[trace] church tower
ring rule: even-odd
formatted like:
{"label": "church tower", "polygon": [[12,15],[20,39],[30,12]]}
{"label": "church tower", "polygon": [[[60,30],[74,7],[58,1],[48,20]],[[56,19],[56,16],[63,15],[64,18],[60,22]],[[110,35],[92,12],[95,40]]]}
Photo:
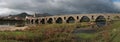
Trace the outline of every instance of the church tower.
{"label": "church tower", "polygon": [[36,13],[32,16],[35,17],[36,17]]}

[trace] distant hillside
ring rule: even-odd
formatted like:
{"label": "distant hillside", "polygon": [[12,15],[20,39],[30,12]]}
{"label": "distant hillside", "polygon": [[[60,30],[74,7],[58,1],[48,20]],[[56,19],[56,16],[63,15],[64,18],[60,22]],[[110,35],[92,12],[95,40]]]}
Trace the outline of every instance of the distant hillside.
{"label": "distant hillside", "polygon": [[[34,16],[32,15],[28,15],[30,14],[24,12],[16,15],[8,15],[14,17],[18,17],[25,18],[27,16]],[[42,14],[36,13],[36,17],[42,17],[49,16],[53,16],[51,14],[45,13]]]}
{"label": "distant hillside", "polygon": [[21,13],[17,15],[12,15],[14,16],[21,17],[25,18],[27,16],[31,16],[33,15],[28,15],[30,14],[23,12],[25,13]]}

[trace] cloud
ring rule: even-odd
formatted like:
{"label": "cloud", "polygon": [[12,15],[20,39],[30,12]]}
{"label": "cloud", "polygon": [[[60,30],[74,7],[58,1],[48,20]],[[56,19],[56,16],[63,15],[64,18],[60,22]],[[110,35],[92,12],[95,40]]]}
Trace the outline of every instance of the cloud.
{"label": "cloud", "polygon": [[116,7],[116,8],[120,9],[120,2],[114,2],[114,4]]}
{"label": "cloud", "polygon": [[32,14],[36,12],[43,13],[59,14],[65,14],[80,13],[109,13],[118,12],[120,11],[116,10],[114,5],[112,1],[110,0],[0,0],[0,12],[1,10],[0,15],[4,14],[8,15],[9,14],[14,14],[22,12],[27,12]]}

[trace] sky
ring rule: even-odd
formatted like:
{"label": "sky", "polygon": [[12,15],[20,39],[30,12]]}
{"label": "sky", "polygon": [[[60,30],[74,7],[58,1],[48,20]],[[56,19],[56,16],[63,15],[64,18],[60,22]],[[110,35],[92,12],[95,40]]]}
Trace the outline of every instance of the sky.
{"label": "sky", "polygon": [[115,6],[120,9],[120,0],[115,0],[113,1]]}
{"label": "sky", "polygon": [[89,13],[113,13],[120,12],[120,0],[0,0],[0,15],[3,16],[14,14],[18,14],[22,12],[26,12],[30,14],[39,13],[43,13],[58,14],[75,14],[82,13],[80,14]]}

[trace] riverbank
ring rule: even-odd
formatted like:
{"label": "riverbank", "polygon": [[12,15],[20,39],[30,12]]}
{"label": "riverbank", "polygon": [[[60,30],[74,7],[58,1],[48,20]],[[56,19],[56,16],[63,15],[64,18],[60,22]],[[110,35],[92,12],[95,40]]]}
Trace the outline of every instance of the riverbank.
{"label": "riverbank", "polygon": [[[117,22],[116,22],[112,24],[109,26],[101,28],[95,28],[94,27],[95,31],[91,28],[87,28],[85,27],[89,25],[84,26],[86,25],[85,24],[81,25],[83,24],[51,24],[37,25],[33,25],[35,26],[29,25],[28,28],[30,29],[25,29],[25,31],[8,31],[0,32],[0,41],[3,42],[90,42],[88,41],[95,42],[108,42],[106,41],[110,42],[108,41],[115,42],[120,42],[119,40],[120,36],[119,37],[120,33],[119,35],[120,25],[119,27],[120,23],[119,21]],[[83,29],[84,28],[86,29]]]}
{"label": "riverbank", "polygon": [[22,27],[10,26],[0,26],[0,31],[13,31],[20,30],[24,30],[29,27],[27,26]]}
{"label": "riverbank", "polygon": [[[0,32],[0,41],[5,42],[75,42],[77,38],[76,39],[77,35],[76,37],[74,33],[73,35],[73,32],[76,28],[81,27],[81,26],[80,24],[46,24],[42,25],[38,25],[30,26],[32,25],[28,26],[30,28],[25,30],[26,31],[8,31]],[[84,27],[86,26],[82,26],[83,27]]]}

